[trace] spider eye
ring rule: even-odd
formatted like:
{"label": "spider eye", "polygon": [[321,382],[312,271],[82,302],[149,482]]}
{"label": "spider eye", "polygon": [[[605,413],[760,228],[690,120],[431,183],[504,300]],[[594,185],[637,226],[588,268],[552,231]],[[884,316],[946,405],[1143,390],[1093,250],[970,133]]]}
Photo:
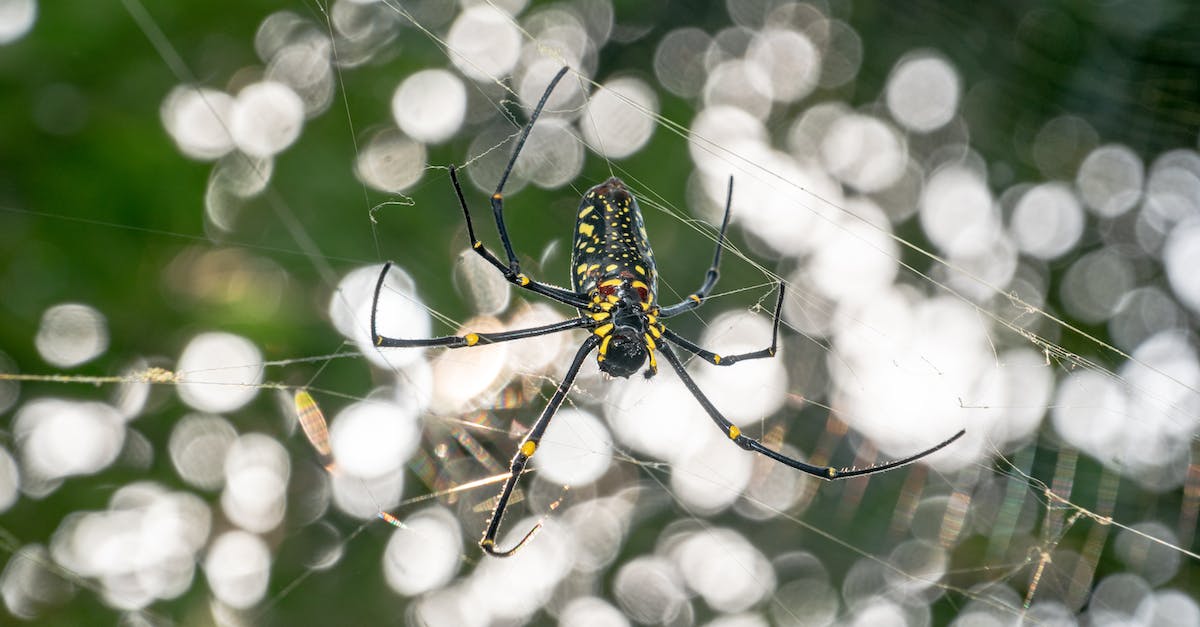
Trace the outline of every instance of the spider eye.
{"label": "spider eye", "polygon": [[608,344],[603,360],[599,362],[601,370],[612,376],[626,378],[640,370],[647,357],[647,349],[636,333],[630,330],[617,330],[613,335]]}

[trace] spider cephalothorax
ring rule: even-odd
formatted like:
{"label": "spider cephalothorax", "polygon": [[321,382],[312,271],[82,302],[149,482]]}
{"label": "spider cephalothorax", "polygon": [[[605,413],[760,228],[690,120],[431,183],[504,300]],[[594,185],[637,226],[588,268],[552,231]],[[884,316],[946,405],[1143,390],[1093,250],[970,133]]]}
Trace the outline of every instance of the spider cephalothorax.
{"label": "spider cephalothorax", "polygon": [[655,338],[661,338],[661,326],[645,301],[641,300],[636,289],[631,286],[632,281],[625,279],[616,291],[601,302],[599,292],[594,297],[595,309],[590,316],[600,324],[592,332],[602,338],[598,349],[597,360],[600,370],[612,376],[626,378],[639,371],[648,359],[649,367],[645,373],[648,378],[657,372],[657,364],[654,353],[656,346]]}
{"label": "spider cephalothorax", "polygon": [[963,431],[936,446],[905,458],[866,468],[848,470],[812,465],[782,454],[745,435],[707,399],[672,349],[672,344],[713,365],[729,366],[744,360],[775,357],[785,285],[779,283],[770,346],[754,352],[720,356],[671,331],[659,321],[700,307],[716,284],[721,253],[730,217],[732,178],[712,262],[699,289],[678,303],[661,308],[656,304],[657,288],[654,259],[636,198],[620,179],[613,177],[584,193],[577,216],[572,253],[572,286],[570,290],[533,280],[521,272],[503,217],[503,187],[530,132],[553,89],[569,69],[564,67],[552,80],[526,123],[490,203],[508,263],[501,261],[476,236],[463,192],[453,165],[448,170],[464,216],[472,248],[516,286],[578,309],[577,318],[538,327],[495,333],[470,333],[426,339],[403,339],[380,336],[376,331],[375,313],[390,263],[385,265],[377,282],[371,316],[371,333],[378,347],[462,347],[527,338],[574,329],[586,329],[591,332],[577,351],[558,388],[522,442],[510,465],[510,473],[499,495],[479,546],[491,556],[511,556],[541,527],[536,526],[508,551],[495,548],[502,517],[518,480],[591,351],[596,349],[600,370],[617,377],[629,377],[649,361],[648,378],[657,372],[655,353],[659,351],[712,420],[736,445],[822,479],[838,479],[881,472],[904,465],[937,451],[963,435]]}

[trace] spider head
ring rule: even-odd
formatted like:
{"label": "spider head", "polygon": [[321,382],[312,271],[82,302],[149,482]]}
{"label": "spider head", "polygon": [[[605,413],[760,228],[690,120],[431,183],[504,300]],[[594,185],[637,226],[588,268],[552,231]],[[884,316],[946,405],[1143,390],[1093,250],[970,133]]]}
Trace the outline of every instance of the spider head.
{"label": "spider head", "polygon": [[648,351],[641,334],[637,328],[629,326],[621,326],[615,328],[605,340],[598,358],[598,363],[601,370],[611,376],[626,378],[638,371],[646,361],[648,355]]}

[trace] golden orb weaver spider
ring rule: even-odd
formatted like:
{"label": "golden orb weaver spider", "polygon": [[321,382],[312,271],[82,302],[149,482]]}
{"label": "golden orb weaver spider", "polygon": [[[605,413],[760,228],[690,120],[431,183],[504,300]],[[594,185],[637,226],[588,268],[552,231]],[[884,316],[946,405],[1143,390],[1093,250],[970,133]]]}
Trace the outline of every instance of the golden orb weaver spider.
{"label": "golden orb weaver spider", "polygon": [[647,379],[657,373],[656,351],[660,352],[696,400],[728,438],[745,450],[757,452],[785,465],[826,480],[843,479],[888,471],[928,456],[963,436],[965,429],[933,447],[901,459],[865,468],[840,470],[829,466],[816,466],[788,457],[741,433],[739,428],[723,416],[701,391],[671,347],[675,345],[714,365],[729,366],[745,360],[775,356],[785,285],[780,281],[774,310],[771,346],[754,352],[722,356],[705,349],[665,327],[660,321],[700,307],[717,282],[721,252],[730,217],[732,182],[730,178],[723,218],[712,262],[699,289],[677,304],[661,308],[657,303],[656,268],[637,201],[619,178],[613,177],[585,192],[578,212],[572,251],[572,290],[568,290],[531,279],[522,273],[503,219],[503,189],[530,132],[555,87],[569,69],[565,66],[554,76],[525,124],[490,202],[507,261],[502,263],[477,237],[455,166],[448,171],[463,214],[472,248],[514,285],[578,309],[579,316],[562,322],[513,331],[420,339],[403,339],[380,336],[375,329],[378,300],[391,263],[386,263],[376,284],[371,315],[371,334],[377,347],[437,347],[458,348],[535,337],[575,329],[585,329],[591,332],[577,351],[560,384],[512,458],[509,477],[502,488],[479,547],[491,556],[507,557],[519,550],[541,527],[540,522],[509,550],[499,550],[495,543],[510,496],[550,422],[564,400],[587,356],[596,349],[599,368],[609,375],[626,378],[639,371],[648,359]]}

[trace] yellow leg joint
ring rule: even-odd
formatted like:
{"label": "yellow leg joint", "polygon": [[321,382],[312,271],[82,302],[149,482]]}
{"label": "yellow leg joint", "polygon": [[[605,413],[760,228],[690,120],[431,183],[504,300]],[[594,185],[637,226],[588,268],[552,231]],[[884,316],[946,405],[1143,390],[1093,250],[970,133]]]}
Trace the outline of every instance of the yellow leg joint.
{"label": "yellow leg joint", "polygon": [[383,336],[379,335],[377,335],[375,339],[375,344],[378,346],[382,345],[383,340]]}
{"label": "yellow leg joint", "polygon": [[731,425],[728,431],[728,435],[730,439],[735,440],[740,436],[740,429],[735,425]]}
{"label": "yellow leg joint", "polygon": [[473,346],[477,344],[479,340],[479,336],[474,333],[469,333],[464,336],[467,346]]}
{"label": "yellow leg joint", "polygon": [[476,240],[473,244],[473,248],[476,249],[482,248],[483,245],[482,241],[481,241]]}
{"label": "yellow leg joint", "polygon": [[480,546],[484,547],[493,546],[494,546],[494,540],[490,539],[484,539],[480,541]]}
{"label": "yellow leg joint", "polygon": [[528,458],[533,456],[536,451],[537,447],[537,443],[531,440],[527,440],[521,445],[520,450],[523,455]]}
{"label": "yellow leg joint", "polygon": [[531,282],[529,278],[523,274],[519,274],[517,277],[518,283],[522,286],[527,286]]}
{"label": "yellow leg joint", "polygon": [[721,360],[721,356],[715,354],[712,356],[712,360],[714,364],[720,364]]}
{"label": "yellow leg joint", "polygon": [[699,296],[695,294],[691,294],[693,295],[689,295],[689,299],[690,299],[698,304],[702,302]]}
{"label": "yellow leg joint", "polygon": [[827,474],[830,479],[834,478],[838,475],[838,471],[834,468],[830,468],[827,470]]}

